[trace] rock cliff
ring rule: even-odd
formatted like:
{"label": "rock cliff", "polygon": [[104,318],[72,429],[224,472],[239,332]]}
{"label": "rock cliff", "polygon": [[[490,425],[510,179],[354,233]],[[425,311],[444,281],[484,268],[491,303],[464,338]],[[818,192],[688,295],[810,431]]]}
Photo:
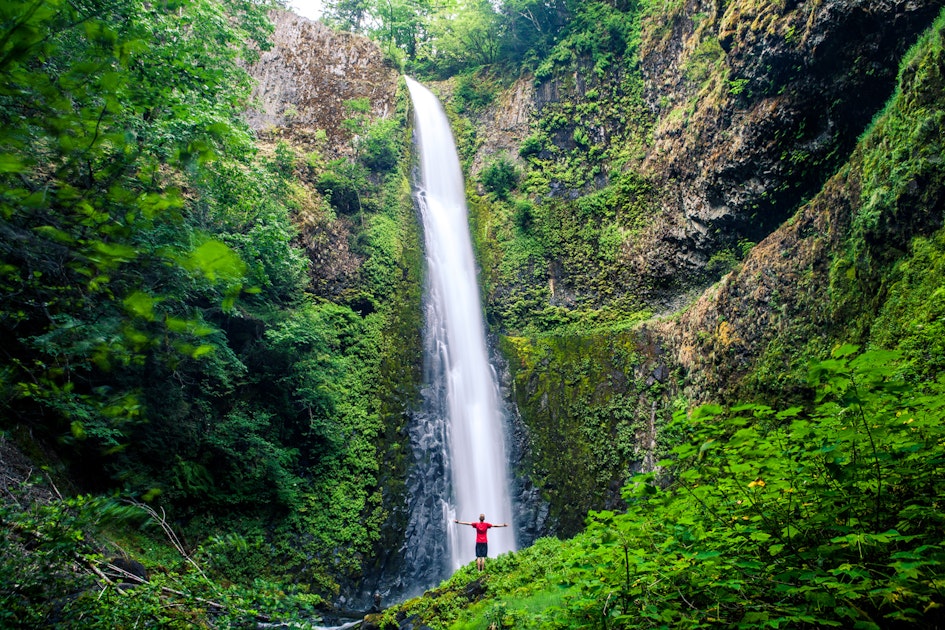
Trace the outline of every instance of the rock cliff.
{"label": "rock cliff", "polygon": [[[387,62],[375,43],[362,36],[333,30],[322,24],[286,11],[272,10],[269,15],[275,27],[271,49],[262,53],[249,70],[256,83],[252,96],[252,108],[246,112],[246,121],[256,131],[262,151],[272,153],[280,141],[290,147],[297,163],[296,176],[306,184],[308,198],[295,218],[300,230],[299,240],[311,262],[310,271],[312,292],[329,297],[357,290],[358,273],[364,261],[351,245],[355,240],[351,217],[332,217],[327,204],[315,191],[317,175],[328,161],[341,157],[352,158],[354,131],[344,126],[344,121],[356,115],[347,104],[358,99],[367,100],[371,119],[386,119],[395,115],[399,74]],[[316,168],[305,168],[304,162],[314,164]]]}
{"label": "rock cliff", "polygon": [[820,2],[781,2],[689,0],[668,16],[668,22],[645,22],[642,62],[647,101],[658,120],[645,169],[663,184],[664,211],[641,246],[654,257],[675,259],[679,262],[663,269],[652,267],[640,271],[682,275],[696,271],[714,253],[741,240],[758,242],[780,226],[806,200],[812,197],[850,154],[861,132],[891,95],[901,57],[942,8],[943,2],[907,2],[831,0]]}
{"label": "rock cliff", "polygon": [[253,129],[264,135],[288,136],[299,146],[316,146],[321,131],[326,134],[328,146],[335,152],[345,152],[351,135],[341,124],[347,116],[345,103],[354,99],[369,98],[372,115],[383,118],[394,114],[398,73],[386,63],[380,49],[368,39],[349,33],[334,31],[324,25],[285,11],[275,10],[269,14],[275,26],[272,49],[264,52],[250,70],[257,83],[252,96],[254,106],[247,114],[247,120]]}
{"label": "rock cliff", "polygon": [[769,397],[805,389],[803,357],[827,356],[833,344],[844,342],[891,347],[899,346],[918,375],[932,373],[941,360],[932,344],[910,349],[909,335],[922,333],[937,316],[926,316],[924,306],[902,307],[902,294],[914,292],[913,303],[929,300],[921,286],[910,285],[905,268],[919,274],[931,261],[919,252],[945,223],[945,172],[941,160],[945,130],[941,116],[945,105],[945,61],[941,48],[945,32],[931,32],[932,49],[909,60],[900,75],[896,96],[862,139],[846,164],[798,214],[762,241],[735,270],[708,291],[678,318],[658,325],[659,334],[673,346],[692,398],[723,400],[760,393]]}
{"label": "rock cliff", "polygon": [[[895,263],[911,260],[910,239],[931,239],[942,224],[941,132],[941,60],[934,55],[908,64],[897,83],[902,58],[942,10],[943,2],[834,1],[765,3],[737,0],[729,2],[676,2],[668,14],[644,18],[639,54],[643,93],[652,133],[627,131],[621,121],[644,118],[621,106],[589,125],[584,113],[615,103],[598,95],[621,93],[619,76],[569,70],[509,92],[480,118],[482,144],[473,169],[497,149],[516,154],[511,138],[525,135],[519,126],[507,134],[504,107],[530,112],[530,133],[552,140],[541,149],[549,156],[581,153],[579,133],[586,132],[610,150],[615,138],[642,145],[643,156],[630,155],[622,167],[644,179],[634,196],[611,195],[602,207],[581,201],[618,177],[613,170],[585,180],[584,189],[569,189],[561,163],[542,162],[551,185],[533,198],[555,222],[545,233],[602,229],[611,220],[624,237],[617,259],[620,268],[594,283],[602,268],[574,255],[573,242],[564,242],[513,276],[492,275],[491,307],[500,311],[495,322],[508,321],[500,300],[532,300],[531,317],[562,314],[555,306],[605,305],[628,294],[669,315],[646,323],[634,338],[573,328],[541,339],[512,338],[507,345],[518,403],[533,435],[534,478],[552,504],[552,516],[565,534],[582,526],[567,513],[618,502],[618,493],[603,486],[608,474],[620,479],[646,462],[656,443],[648,427],[664,425],[678,405],[752,398],[786,401],[806,396],[806,361],[827,355],[835,343],[895,343],[908,336],[890,304],[907,301],[892,275]],[[628,379],[601,378],[598,392],[585,391],[597,375],[590,358]],[[560,461],[580,461],[580,474],[558,469]],[[552,126],[540,113],[561,106]],[[645,221],[631,206],[645,197]],[[725,256],[736,270],[713,285],[731,266],[716,264]],[[880,117],[897,89],[903,96]],[[905,315],[933,322],[934,314]],[[915,358],[919,372],[931,360]],[[497,221],[487,210],[480,223]],[[635,447],[625,441],[629,433],[637,436]],[[494,229],[488,238],[509,238]]]}
{"label": "rock cliff", "polygon": [[[643,156],[624,161],[624,168],[636,169],[652,186],[646,225],[624,244],[620,257],[623,269],[607,280],[639,293],[659,308],[677,308],[692,290],[700,290],[719,278],[719,267],[711,259],[721,253],[734,258],[778,228],[801,204],[813,197],[850,154],[861,133],[891,95],[900,59],[945,3],[836,0],[768,3],[755,0],[689,0],[675,4],[668,13],[651,12],[643,18],[639,53],[643,95],[650,121],[616,101],[624,69],[617,67],[601,78],[582,66],[535,82],[530,76],[515,83],[476,119],[478,148],[471,163],[474,177],[495,153],[506,152],[517,159],[524,138],[548,122],[539,120],[541,112],[565,103],[564,120],[549,133],[557,155],[580,149],[573,137],[583,129],[606,151],[616,152],[611,143],[639,143]],[[551,194],[574,198],[613,181],[613,175],[598,174],[591,185],[571,192],[559,173],[550,170]],[[588,108],[607,108],[599,94],[609,94],[617,109],[586,123],[579,112]],[[564,270],[552,279],[561,288],[577,283],[565,261]],[[653,129],[627,130],[628,125],[651,125]]]}

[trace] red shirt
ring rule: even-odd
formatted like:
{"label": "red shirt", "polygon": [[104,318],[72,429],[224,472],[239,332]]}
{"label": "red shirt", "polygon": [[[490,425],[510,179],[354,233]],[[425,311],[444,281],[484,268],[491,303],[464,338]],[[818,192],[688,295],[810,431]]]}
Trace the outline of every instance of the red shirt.
{"label": "red shirt", "polygon": [[487,530],[494,526],[490,523],[481,521],[471,524],[476,529],[477,533],[476,538],[476,543],[487,543]]}

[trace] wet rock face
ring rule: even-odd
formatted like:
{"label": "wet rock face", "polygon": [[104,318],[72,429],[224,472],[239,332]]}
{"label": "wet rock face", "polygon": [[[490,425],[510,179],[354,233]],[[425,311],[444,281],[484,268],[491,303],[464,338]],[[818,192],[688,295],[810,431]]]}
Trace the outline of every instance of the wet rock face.
{"label": "wet rock face", "polygon": [[247,121],[258,132],[282,130],[300,144],[313,141],[317,130],[324,130],[329,145],[337,148],[346,144],[347,134],[341,126],[342,121],[349,115],[344,105],[346,101],[368,97],[374,116],[387,117],[393,113],[399,74],[388,65],[376,44],[364,37],[332,30],[324,25],[284,11],[271,11],[270,16],[275,26],[272,49],[263,53],[249,71],[258,82],[251,97],[256,107],[247,113]]}
{"label": "wet rock face", "polygon": [[646,169],[656,180],[663,180],[667,198],[677,200],[664,206],[663,216],[642,248],[659,254],[649,257],[644,273],[668,285],[679,284],[675,278],[688,271],[700,271],[712,254],[743,240],[758,242],[794,213],[801,203],[812,196],[848,156],[860,134],[891,95],[902,55],[936,16],[945,1],[897,2],[886,0],[844,0],[765,2],[742,0],[724,3],[713,0],[689,0],[668,23],[645,26],[642,62],[649,104],[659,119]]}

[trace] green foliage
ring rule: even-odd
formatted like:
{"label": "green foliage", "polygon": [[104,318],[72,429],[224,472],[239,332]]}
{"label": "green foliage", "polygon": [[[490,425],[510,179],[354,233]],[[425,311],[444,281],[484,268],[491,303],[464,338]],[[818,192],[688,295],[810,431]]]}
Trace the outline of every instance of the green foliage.
{"label": "green foliage", "polygon": [[456,101],[455,108],[460,113],[473,113],[482,109],[492,103],[495,98],[495,87],[480,73],[464,74],[459,76],[454,97]]}
{"label": "green foliage", "polygon": [[326,21],[330,24],[336,27],[357,32],[360,30],[362,24],[368,20],[369,13],[372,3],[367,0],[330,0],[325,2],[324,13]]}
{"label": "green foliage", "polygon": [[[66,3],[4,3],[0,151],[5,156],[0,201],[0,227],[5,235],[0,251],[3,336],[12,342],[4,361],[7,416],[35,425],[41,435],[60,436],[67,426],[72,439],[114,452],[121,448],[131,428],[143,417],[140,392],[133,378],[149,362],[173,369],[204,357],[214,346],[204,342],[210,331],[194,303],[205,299],[229,311],[244,288],[244,266],[234,251],[182,216],[186,204],[176,172],[198,178],[211,162],[250,150],[249,136],[238,118],[250,86],[239,60],[251,58],[249,38],[261,39],[267,32],[261,8],[201,1],[177,8],[122,2],[78,6]],[[179,35],[173,41],[153,35],[172,26]],[[229,21],[224,10],[237,11]]]}
{"label": "green foliage", "polygon": [[945,232],[940,231],[931,239],[918,238],[913,242],[911,257],[899,263],[892,274],[889,296],[873,325],[872,342],[882,347],[897,347],[909,361],[911,370],[920,378],[929,379],[945,372],[945,283]]}
{"label": "green foliage", "polygon": [[[242,627],[260,622],[309,622],[314,620],[314,606],[321,600],[296,589],[289,589],[258,578],[251,581],[252,588],[224,584],[209,577],[192,558],[178,556],[169,566],[146,566],[134,561],[149,576],[142,581],[140,572],[129,573],[130,561],[126,554],[106,555],[96,533],[106,526],[116,530],[131,530],[154,524],[140,507],[83,495],[72,499],[33,503],[27,510],[6,504],[0,508],[0,518],[7,533],[0,542],[0,624],[10,628],[55,627],[110,628],[139,625],[169,627]],[[232,538],[216,541],[214,554],[229,546],[240,546],[240,554],[247,551],[245,542]],[[13,498],[26,500],[30,486],[16,488]],[[195,556],[202,558],[206,552],[200,549]]]}
{"label": "green foliage", "polygon": [[417,73],[442,78],[485,67],[500,68],[516,76],[522,67],[538,67],[537,76],[546,76],[549,68],[543,60],[557,55],[559,61],[572,54],[592,57],[595,71],[599,77],[633,42],[633,22],[637,13],[636,2],[578,2],[574,0],[547,2],[540,0],[481,0],[434,2],[426,0],[330,0],[326,5],[325,19],[330,25],[371,35],[393,57],[403,56]]}
{"label": "green foliage", "polygon": [[283,176],[273,177],[257,163],[220,162],[210,166],[199,182],[202,193],[199,207],[200,219],[213,229],[217,237],[238,252],[246,267],[246,283],[254,289],[242,298],[288,306],[296,299],[303,285],[308,265],[302,254],[292,243],[299,236],[289,214],[295,209],[297,191]]}
{"label": "green foliage", "polygon": [[[748,405],[725,410],[710,405],[678,419],[690,436],[667,462],[673,483],[664,489],[647,475],[626,489],[630,507],[626,515],[600,514],[587,535],[611,547],[610,587],[620,605],[613,613],[621,621],[639,618],[700,626],[721,622],[734,627],[811,624],[823,625],[884,624],[892,620],[920,622],[939,598],[933,585],[945,557],[929,536],[944,516],[936,505],[942,463],[939,417],[943,409],[942,382],[913,387],[897,378],[891,353],[873,352],[854,357],[854,347],[840,347],[831,359],[812,365],[811,377],[819,392],[816,406],[809,411],[794,407],[778,413],[764,406]],[[586,590],[588,610],[598,605],[604,590]],[[669,568],[673,577],[662,584],[654,579]],[[902,571],[903,563],[914,563],[915,570]]]}
{"label": "green foliage", "polygon": [[[370,111],[370,100],[366,97],[360,97],[358,98],[350,99],[344,103],[344,106],[347,111],[353,113],[363,116],[367,115]],[[348,120],[358,120],[357,117],[353,119]]]}
{"label": "green foliage", "polygon": [[[138,610],[110,588],[100,597],[77,597],[70,610],[105,627],[131,627],[139,614],[142,623],[186,626],[211,618],[222,626],[254,623],[256,605],[278,611],[283,596],[275,585],[289,574],[302,587],[329,594],[373,552],[385,514],[378,489],[378,440],[386,414],[399,418],[411,391],[419,314],[419,258],[411,199],[401,194],[404,110],[395,119],[373,121],[366,98],[347,103],[354,160],[297,160],[298,149],[285,141],[259,153],[241,119],[251,87],[244,69],[270,32],[265,3],[199,0],[185,3],[4,3],[0,36],[0,184],[0,317],[5,353],[0,362],[3,424],[43,440],[77,484],[147,498],[179,524],[207,564],[211,581],[180,567],[133,592]],[[56,572],[17,613],[44,616],[60,593],[74,593],[68,578]],[[223,608],[167,603],[165,586],[218,602]],[[337,265],[319,239],[354,251]],[[358,222],[334,214],[316,193],[320,190],[341,214],[360,214]],[[315,596],[288,594],[289,607]],[[22,579],[4,572],[0,589]],[[315,191],[307,190],[299,175],[317,183]],[[15,508],[9,518],[27,517]],[[396,394],[381,389],[396,383]]]}
{"label": "green foliage", "polygon": [[[472,208],[475,223],[490,227],[487,233],[473,232],[481,255],[486,260],[485,279],[488,286],[494,286],[495,298],[490,302],[491,320],[512,334],[534,334],[583,326],[605,327],[634,317],[640,310],[640,279],[623,277],[623,259],[628,245],[645,220],[649,199],[649,184],[629,172],[619,177],[616,183],[594,193],[569,201],[554,199],[536,203],[521,198],[506,202],[485,200]],[[491,257],[496,261],[493,267],[487,267]],[[555,298],[559,291],[565,298]]]}
{"label": "green foliage", "polygon": [[516,166],[507,155],[502,154],[493,159],[483,170],[480,175],[480,180],[486,191],[492,193],[497,199],[505,199],[517,185],[520,177]]}
{"label": "green foliage", "polygon": [[483,78],[480,73],[470,72],[482,68],[491,67],[504,60],[502,56],[502,20],[489,0],[473,0],[465,2],[430,3],[429,10],[417,18],[423,22],[423,36],[411,47],[403,49],[407,52],[411,67],[421,74],[445,78],[456,74],[460,75],[458,88],[464,92],[458,96],[472,112],[487,103],[491,98],[489,88],[474,82]]}
{"label": "green foliage", "polygon": [[374,172],[388,172],[394,169],[400,159],[402,138],[401,127],[397,121],[390,119],[378,121],[369,127],[363,139],[358,142],[359,158],[364,165]]}
{"label": "green foliage", "polygon": [[514,225],[523,233],[528,233],[531,229],[534,223],[535,217],[535,209],[533,204],[526,200],[519,200],[515,202],[514,211]]}
{"label": "green foliage", "polygon": [[[902,63],[897,91],[887,107],[875,120],[863,148],[861,197],[854,221],[854,233],[850,241],[851,255],[858,259],[856,272],[865,278],[887,263],[888,259],[898,257],[907,246],[901,239],[883,239],[879,235],[898,232],[894,227],[905,209],[910,207],[931,208],[940,203],[945,174],[937,158],[943,150],[943,131],[945,127],[945,114],[942,110],[943,90],[942,68],[945,49],[945,13],[942,13],[934,25],[910,51]],[[942,226],[942,217],[932,213],[917,213],[911,220],[918,230]],[[876,240],[890,240],[881,245]]]}
{"label": "green foliage", "polygon": [[276,144],[274,155],[274,168],[277,174],[287,178],[293,176],[296,165],[296,157],[290,146],[285,141],[281,141]]}
{"label": "green foliage", "polygon": [[553,77],[557,69],[579,60],[585,60],[596,77],[601,79],[626,55],[637,45],[639,24],[636,7],[625,9],[616,8],[613,4],[602,2],[589,2],[574,6],[574,14],[563,37],[559,38],[550,53],[545,56],[534,72],[537,80]]}
{"label": "green foliage", "polygon": [[523,158],[536,157],[540,154],[544,147],[544,141],[540,134],[532,134],[523,140],[519,150],[519,155]]}
{"label": "green foliage", "polygon": [[344,158],[339,158],[329,163],[328,168],[319,178],[316,185],[317,190],[328,198],[333,208],[344,214],[356,214],[363,209],[361,197],[361,191],[367,187],[366,173],[360,164],[353,163]]}

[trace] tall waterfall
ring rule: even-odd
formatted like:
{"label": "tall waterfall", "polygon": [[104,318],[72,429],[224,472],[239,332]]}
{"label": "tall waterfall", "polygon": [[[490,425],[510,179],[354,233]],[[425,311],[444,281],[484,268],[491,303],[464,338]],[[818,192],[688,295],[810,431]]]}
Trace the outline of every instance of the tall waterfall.
{"label": "tall waterfall", "polygon": [[[468,224],[464,184],[453,137],[446,115],[438,100],[426,87],[406,78],[414,108],[421,174],[415,193],[424,228],[427,265],[424,400],[423,419],[413,438],[418,465],[432,466],[440,472],[415,485],[409,534],[408,561],[413,563],[436,562],[437,553],[449,552],[450,571],[474,560],[475,531],[470,527],[453,524],[453,519],[475,521],[482,512],[492,524],[509,523],[509,529],[494,529],[489,532],[489,557],[515,549],[515,525],[512,512],[504,420],[496,375],[489,361],[475,265]],[[418,545],[412,541],[446,535],[445,548],[428,539]]]}

